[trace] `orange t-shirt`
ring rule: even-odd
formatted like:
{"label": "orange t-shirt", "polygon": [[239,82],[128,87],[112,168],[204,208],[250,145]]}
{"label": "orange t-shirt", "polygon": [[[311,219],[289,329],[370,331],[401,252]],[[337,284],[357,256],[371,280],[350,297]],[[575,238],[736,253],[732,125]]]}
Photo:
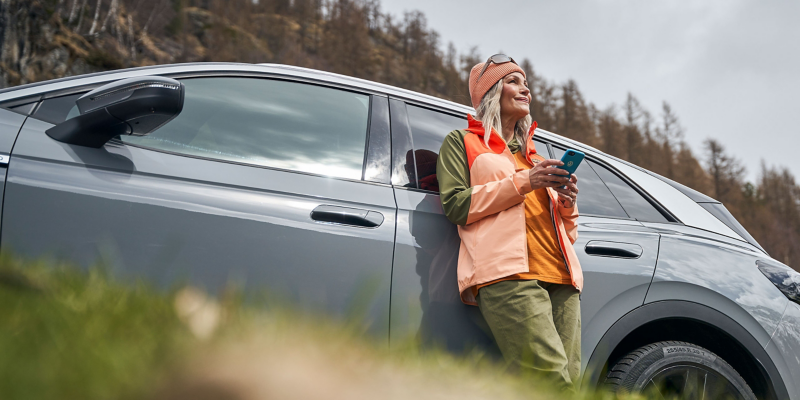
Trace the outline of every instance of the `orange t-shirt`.
{"label": "orange t-shirt", "polygon": [[[479,289],[497,282],[509,280],[538,280],[551,283],[562,284],[573,284],[567,268],[563,254],[560,249],[550,209],[550,200],[546,188],[539,188],[528,193],[524,202],[525,207],[527,246],[529,269],[527,273],[515,274],[489,282],[473,286],[473,294],[477,295]],[[514,154],[518,168],[528,169],[532,168],[521,151]],[[537,157],[534,161],[540,161]]]}

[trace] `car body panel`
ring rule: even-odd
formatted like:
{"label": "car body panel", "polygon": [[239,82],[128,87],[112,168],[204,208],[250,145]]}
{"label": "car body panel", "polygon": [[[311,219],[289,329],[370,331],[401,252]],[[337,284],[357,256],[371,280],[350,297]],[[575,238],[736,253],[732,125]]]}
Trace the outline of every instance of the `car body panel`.
{"label": "car body panel", "polygon": [[0,109],[0,222],[2,218],[3,203],[8,166],[11,152],[19,132],[27,117],[5,109]]}
{"label": "car body panel", "polygon": [[392,283],[391,346],[403,345],[410,340],[419,340],[426,344],[439,346],[457,353],[471,350],[476,346],[498,354],[491,335],[477,307],[467,306],[461,302],[457,284],[457,265],[460,240],[456,227],[444,216],[439,195],[406,189],[395,189],[398,208],[397,236],[395,248]]}
{"label": "car body panel", "polygon": [[[583,269],[585,286],[581,296],[582,332],[582,354],[591,354],[607,330],[619,319],[627,313],[643,304],[649,286],[653,276],[659,251],[659,235],[647,229],[636,221],[618,220],[608,218],[586,217],[579,217],[578,238],[574,245]],[[642,247],[642,255],[637,258],[623,258],[591,255],[586,253],[586,245],[593,241],[603,241],[622,244],[634,244]],[[582,366],[585,370],[589,357],[582,357]]]}
{"label": "car body panel", "polygon": [[[11,152],[21,127],[26,119],[26,116],[4,109],[0,109],[0,155],[8,156]],[[7,164],[8,160],[0,160],[0,164]]]}
{"label": "car body panel", "polygon": [[[26,256],[53,254],[84,265],[97,261],[99,256],[109,257],[125,276],[144,276],[165,285],[183,281],[217,292],[230,284],[266,290],[310,308],[343,315],[368,306],[374,329],[387,335],[392,256],[395,227],[395,204],[391,186],[338,179],[175,155],[113,142],[98,150],[54,141],[43,133],[51,124],[30,118],[21,131],[9,172],[5,207],[14,211],[3,220],[2,247]],[[321,223],[311,220],[311,210],[320,205],[342,206],[380,212],[385,220],[377,229]]]}
{"label": "car body panel", "polygon": [[755,337],[761,345],[765,346],[776,329],[788,300],[757,268],[755,263],[759,256],[759,252],[745,250],[716,241],[700,237],[701,231],[694,236],[665,233],[661,233],[661,247],[656,272],[645,303],[667,300],[685,300],[707,305],[732,317]]}
{"label": "car body panel", "polygon": [[800,398],[800,368],[800,305],[789,301],[783,316],[782,320],[766,348],[767,352],[772,360],[774,360],[783,375],[789,377],[789,379],[784,379],[788,390],[793,399]]}

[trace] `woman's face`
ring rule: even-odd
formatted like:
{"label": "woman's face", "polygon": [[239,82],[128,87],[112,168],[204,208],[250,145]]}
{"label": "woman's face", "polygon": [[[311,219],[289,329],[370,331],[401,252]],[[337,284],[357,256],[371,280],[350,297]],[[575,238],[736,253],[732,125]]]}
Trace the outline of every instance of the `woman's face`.
{"label": "woman's face", "polygon": [[503,83],[503,87],[500,100],[501,118],[513,118],[515,121],[523,118],[530,113],[529,108],[531,100],[531,96],[528,84],[523,75],[517,71],[506,76],[502,79]]}

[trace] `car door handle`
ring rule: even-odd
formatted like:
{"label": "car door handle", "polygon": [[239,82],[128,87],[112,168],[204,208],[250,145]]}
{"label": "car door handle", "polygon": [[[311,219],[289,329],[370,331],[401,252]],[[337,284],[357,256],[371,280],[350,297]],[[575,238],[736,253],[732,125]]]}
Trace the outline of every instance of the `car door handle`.
{"label": "car door handle", "polygon": [[586,244],[585,249],[586,254],[596,256],[624,258],[639,258],[643,252],[642,247],[636,244],[605,241],[591,241]]}
{"label": "car door handle", "polygon": [[324,223],[348,225],[373,228],[381,225],[384,220],[384,216],[379,212],[367,210],[345,207],[326,205],[320,205],[311,211],[311,218],[315,221]]}

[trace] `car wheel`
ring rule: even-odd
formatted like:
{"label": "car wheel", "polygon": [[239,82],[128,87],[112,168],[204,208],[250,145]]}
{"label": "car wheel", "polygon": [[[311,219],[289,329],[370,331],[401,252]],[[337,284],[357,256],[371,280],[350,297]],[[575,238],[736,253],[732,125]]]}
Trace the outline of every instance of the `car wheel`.
{"label": "car wheel", "polygon": [[610,369],[604,384],[606,388],[614,393],[627,393],[642,394],[649,398],[708,399],[733,399],[756,400],[755,396],[743,378],[727,363],[715,354],[699,346],[684,342],[670,341],[663,341],[644,346],[631,352],[621,359]]}

